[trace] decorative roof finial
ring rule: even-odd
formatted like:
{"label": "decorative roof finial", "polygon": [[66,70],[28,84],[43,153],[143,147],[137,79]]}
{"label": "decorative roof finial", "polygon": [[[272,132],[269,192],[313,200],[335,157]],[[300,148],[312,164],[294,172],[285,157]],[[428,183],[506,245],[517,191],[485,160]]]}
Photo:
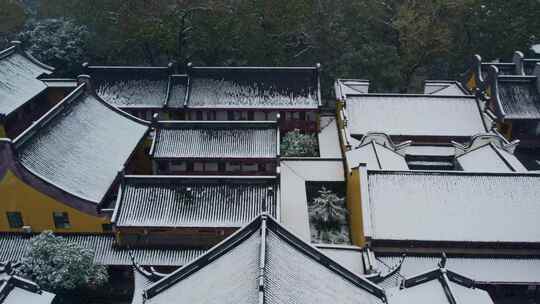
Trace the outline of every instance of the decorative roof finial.
{"label": "decorative roof finial", "polygon": [[151,120],[151,125],[154,126],[158,124],[159,116],[159,114],[157,113],[153,113]]}
{"label": "decorative roof finial", "polygon": [[78,85],[80,85],[85,84],[87,93],[88,92],[92,92],[93,86],[92,88],[91,78],[90,76],[86,74],[82,74],[82,75],[77,76],[77,81]]}
{"label": "decorative roof finial", "polygon": [[447,257],[444,251],[443,253],[442,251],[441,260],[438,264],[439,267],[442,268],[446,268]]}

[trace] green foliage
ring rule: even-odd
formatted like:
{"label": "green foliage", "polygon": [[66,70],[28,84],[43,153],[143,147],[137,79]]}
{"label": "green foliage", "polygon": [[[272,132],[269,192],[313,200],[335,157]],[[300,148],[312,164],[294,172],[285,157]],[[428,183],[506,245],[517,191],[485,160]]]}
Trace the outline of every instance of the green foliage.
{"label": "green foliage", "polygon": [[[540,0],[396,0],[382,1],[360,0],[356,1],[342,0],[277,0],[273,1],[251,0],[169,0],[157,1],[135,0],[126,1],[108,0],[48,0],[40,1],[36,19],[68,18],[86,27],[91,34],[82,39],[89,62],[99,64],[164,65],[171,61],[177,61],[182,69],[188,61],[198,65],[314,65],[317,61],[322,64],[322,93],[325,98],[332,98],[332,83],[337,78],[365,78],[371,80],[371,88],[377,91],[417,91],[425,78],[456,79],[466,68],[472,55],[479,52],[487,60],[511,57],[513,50],[527,50],[531,44],[540,43]],[[14,6],[8,9],[9,19],[0,18],[0,23],[14,17],[16,26],[7,28],[9,32],[19,31],[22,18],[21,10]],[[4,13],[1,3],[20,3],[14,0],[0,0],[0,11]]]}
{"label": "green foliage", "polygon": [[315,134],[302,134],[298,128],[285,134],[282,139],[280,148],[281,150],[281,155],[287,157],[314,157],[318,155],[318,143]]}
{"label": "green foliage", "polygon": [[12,0],[0,0],[0,48],[7,44],[8,41],[14,33],[20,30],[24,25],[26,18],[26,14],[23,7],[18,1]]}
{"label": "green foliage", "polygon": [[86,37],[88,36],[88,32],[85,26],[78,25],[72,20],[60,18],[58,19],[46,19],[30,23],[26,26],[24,31],[19,34],[19,39],[25,42],[25,49],[39,60],[55,67],[58,75],[70,75],[76,73],[83,61],[83,57]]}
{"label": "green foliage", "polygon": [[51,231],[45,231],[31,240],[27,256],[23,260],[22,266],[19,270],[21,275],[29,278],[39,284],[43,289],[61,293],[76,289],[94,289],[102,285],[108,281],[108,275],[105,267],[93,264],[94,252],[90,249],[81,247],[80,245],[68,241],[61,237],[57,237]]}

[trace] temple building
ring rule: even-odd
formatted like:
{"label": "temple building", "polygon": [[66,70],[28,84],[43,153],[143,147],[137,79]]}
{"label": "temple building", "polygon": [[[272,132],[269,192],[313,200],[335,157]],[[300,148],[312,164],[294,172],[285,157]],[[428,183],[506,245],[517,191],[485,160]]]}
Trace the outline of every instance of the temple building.
{"label": "temple building", "polygon": [[54,80],[45,78],[54,72],[54,68],[40,62],[23,50],[20,41],[14,41],[10,47],[0,52],[0,138],[5,137],[13,139],[19,135],[19,134],[64,97],[71,89],[71,85],[65,86],[60,84],[59,78]]}
{"label": "temple building", "polygon": [[461,82],[469,91],[473,92],[477,90],[483,91],[486,87],[486,83],[488,76],[490,66],[495,66],[497,69],[500,75],[517,76],[533,75],[535,67],[540,62],[540,58],[525,58],[524,54],[520,51],[515,51],[510,62],[503,62],[499,60],[495,61],[490,61],[484,62],[481,56],[477,54],[473,56],[471,65],[467,71],[463,74],[463,78]]}
{"label": "temple building", "polygon": [[489,92],[486,103],[486,107],[494,114],[498,130],[509,139],[520,139],[522,147],[529,148],[540,148],[540,63],[532,75],[514,75],[510,76],[501,74],[499,69],[495,66],[491,66],[486,84],[486,91]]}
{"label": "temple building", "polygon": [[[484,115],[481,111],[479,102],[476,97],[469,95],[445,95],[429,94],[423,95],[401,94],[384,94],[362,93],[360,94],[346,94],[343,99],[339,100],[337,113],[340,126],[341,141],[345,149],[349,149],[357,144],[365,134],[375,132],[384,133],[390,136],[393,141],[400,142],[410,140],[419,144],[432,144],[449,143],[453,141],[464,142],[469,140],[474,134],[490,132],[490,126],[486,124]],[[335,92],[339,99],[341,93]]]}
{"label": "temple building", "polygon": [[188,64],[187,75],[175,73],[175,67],[171,64],[165,67],[109,66],[95,66],[84,63],[85,72],[95,80],[97,94],[107,102],[143,119],[150,120],[154,113],[158,113],[162,119],[184,120],[227,121],[245,120],[254,121],[276,121],[280,113],[280,131],[285,132],[296,129],[308,132],[318,132],[319,109],[322,105],[320,93],[320,66],[310,67],[199,67]]}
{"label": "temple building", "polygon": [[[516,53],[513,62],[483,63],[479,57],[463,83],[450,80],[426,80],[421,94],[372,93],[368,79],[339,79],[335,81],[336,110],[321,102],[320,65],[309,67],[200,67],[189,64],[182,75],[174,64],[159,67],[82,65],[86,74],[74,79],[47,78],[54,70],[38,62],[15,45],[0,53],[0,261],[22,261],[34,236],[45,229],[94,251],[94,260],[134,286],[133,303],[278,303],[463,303],[502,304],[540,298],[540,231],[537,224],[539,216],[540,173],[527,170],[521,150],[537,148],[540,86],[538,61]],[[4,274],[0,265],[0,303],[20,287]],[[28,299],[39,294],[52,301],[47,293],[28,283]],[[307,132],[309,144],[297,148],[299,155],[289,153]],[[295,130],[292,142],[282,140],[288,132]]]}
{"label": "temple building", "polygon": [[191,263],[164,277],[153,283],[150,276],[141,288],[135,288],[133,303],[168,303],[180,298],[187,303],[295,303],[334,302],[344,304],[351,303],[386,303],[386,297],[383,290],[362,276],[358,276],[291,233],[271,217],[264,214],[256,218],[234,234]]}
{"label": "temple building", "polygon": [[150,124],[121,111],[105,102],[95,94],[90,79],[86,76],[80,76],[78,87],[14,140],[0,138],[0,194],[2,198],[0,224],[0,231],[33,231],[52,230],[60,232],[99,232],[110,229],[109,216],[106,211],[116,195],[116,188],[122,171],[127,170],[130,160],[149,132]]}
{"label": "temple building", "polygon": [[189,84],[186,101],[186,119],[195,120],[276,120],[280,113],[280,130],[284,132],[295,129],[312,132],[318,131],[318,117],[321,104],[320,85],[320,66],[309,67],[199,67],[188,65],[188,72]]}
{"label": "temple building", "polygon": [[167,119],[183,118],[183,107],[185,102],[187,81],[187,76],[175,74],[172,63],[167,66],[159,67],[121,66],[94,66],[84,63],[83,66],[84,72],[91,76],[96,86],[96,93],[105,101],[137,117],[150,121],[153,115],[157,113],[161,117]]}
{"label": "temple building", "polygon": [[279,148],[279,131],[277,122],[261,121],[161,121],[155,125],[155,133],[149,153],[153,163],[153,174],[200,175],[277,175]]}
{"label": "temple building", "polygon": [[133,247],[150,246],[210,248],[263,212],[267,212],[275,217],[279,217],[280,199],[279,185],[275,176],[210,177],[200,176],[126,176],[122,181],[112,220],[119,245]]}

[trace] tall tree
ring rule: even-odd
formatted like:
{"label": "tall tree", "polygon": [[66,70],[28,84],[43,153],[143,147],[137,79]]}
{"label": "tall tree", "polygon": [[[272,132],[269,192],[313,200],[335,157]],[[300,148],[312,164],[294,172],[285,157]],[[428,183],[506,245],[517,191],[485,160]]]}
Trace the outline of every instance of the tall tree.
{"label": "tall tree", "polygon": [[2,49],[8,44],[10,39],[20,30],[22,29],[26,20],[26,14],[23,5],[19,1],[11,0],[0,0],[0,49]]}

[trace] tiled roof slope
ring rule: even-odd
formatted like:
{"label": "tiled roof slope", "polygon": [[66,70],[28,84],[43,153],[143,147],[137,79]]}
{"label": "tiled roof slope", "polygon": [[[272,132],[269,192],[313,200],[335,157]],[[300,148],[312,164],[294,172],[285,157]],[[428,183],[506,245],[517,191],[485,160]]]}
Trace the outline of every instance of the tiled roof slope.
{"label": "tiled roof slope", "polygon": [[[449,255],[447,259],[447,267],[482,284],[537,284],[540,280],[540,259],[536,257],[478,256],[453,256]],[[415,256],[407,255],[402,264],[399,272],[402,277],[408,277],[419,274],[426,269],[434,268],[440,260],[440,256],[428,255],[430,256]],[[385,271],[401,262],[402,254],[390,255],[381,255],[377,254],[378,268]]]}
{"label": "tiled roof slope", "polygon": [[187,90],[187,75],[171,75],[169,78],[169,90],[167,103],[167,107],[172,108],[183,108],[185,103],[186,96]]}
{"label": "tiled roof slope", "polygon": [[477,100],[473,97],[455,96],[378,94],[364,94],[360,95],[349,95],[346,100],[347,125],[352,135],[363,135],[369,132],[382,132],[392,136],[421,136],[444,137],[469,137],[475,134],[486,132]]}
{"label": "tiled roof slope", "polygon": [[94,95],[88,83],[81,85],[30,128],[14,140],[18,159],[24,167],[38,177],[70,194],[94,203],[100,203],[115,180],[136,147],[145,135],[149,127],[142,121],[136,119],[107,104]]}
{"label": "tiled roof slope", "polygon": [[167,94],[168,90],[170,69],[167,67],[126,67],[104,66],[86,66],[87,73],[91,76],[95,84],[97,94],[108,103],[118,107],[140,107],[145,108],[149,107],[156,108],[160,108],[164,106],[167,101]]}
{"label": "tiled roof slope", "polygon": [[487,291],[475,288],[475,282],[472,280],[446,268],[444,264],[439,264],[437,268],[414,276],[403,280],[400,289],[393,294],[390,298],[390,303],[400,304],[413,303],[448,304],[464,304],[468,303],[487,304],[494,304],[490,296]]}
{"label": "tiled roof slope", "polygon": [[[114,234],[56,234],[72,242],[93,250],[95,254],[94,261],[96,264],[107,265],[123,265],[127,266],[132,265],[129,249],[116,246]],[[202,249],[168,248],[131,248],[131,252],[138,263],[142,265],[165,266],[180,266],[188,263],[204,253],[206,251]],[[0,236],[0,260],[13,261],[19,261],[26,256],[30,243],[31,237],[25,234],[7,233],[2,233]]]}
{"label": "tiled roof slope", "polygon": [[281,109],[293,108],[298,109],[317,109],[320,104],[320,98],[318,74],[318,68],[277,68],[255,67],[226,67],[222,68],[204,67],[191,67],[188,72],[190,87],[187,107],[192,108],[258,108]]}
{"label": "tiled roof slope", "polygon": [[381,169],[386,170],[409,170],[405,157],[386,147],[374,141],[363,145],[355,149],[346,152],[346,158],[349,168],[353,168],[362,163],[367,165],[367,168],[371,170]]}
{"label": "tiled roof slope", "polygon": [[17,44],[5,50],[0,52],[0,116],[4,115],[7,116],[31,99],[45,90],[46,86],[38,77],[42,75],[52,73],[53,69],[39,62],[32,57],[21,50],[19,45]]}
{"label": "tiled roof slope", "polygon": [[463,88],[459,82],[455,81],[428,80],[424,83],[424,94],[432,95],[451,96],[458,96],[469,95],[467,91]]}
{"label": "tiled roof slope", "polygon": [[498,96],[496,97],[499,117],[507,119],[540,119],[540,92],[538,92],[537,81],[536,77],[499,77],[497,87]]}
{"label": "tiled roof slope", "polygon": [[293,235],[271,218],[261,216],[193,262],[174,272],[145,290],[146,304],[169,303],[180,297],[187,303],[232,303],[267,303],[271,304],[286,303],[338,303],[342,304],[355,303],[384,303],[384,292],[380,288],[347,270],[317,250]]}
{"label": "tiled roof slope", "polygon": [[[499,173],[495,174],[454,172],[396,172],[368,171],[368,189],[362,188],[370,195],[363,207],[365,236],[374,240],[457,242],[496,243],[534,243],[540,241],[540,232],[537,219],[540,215],[540,206],[537,199],[540,195],[540,174],[513,173],[509,174]],[[515,223],[519,219],[519,226]]]}
{"label": "tiled roof slope", "polygon": [[272,158],[276,158],[278,153],[277,125],[275,123],[231,122],[163,122],[157,127],[151,154],[153,158]]}
{"label": "tiled roof slope", "polygon": [[347,95],[362,94],[366,94],[369,92],[369,88],[370,84],[369,80],[355,79],[337,79],[334,84],[334,87],[336,98],[341,99],[345,98]]}
{"label": "tiled roof slope", "polygon": [[194,177],[148,176],[126,176],[121,187],[121,194],[117,206],[115,221],[117,227],[241,227],[262,212],[267,211],[275,217],[277,212],[277,186],[275,178],[257,177],[242,178],[220,177],[216,178]]}
{"label": "tiled roof slope", "polygon": [[526,172],[527,170],[521,162],[512,154],[492,144],[488,144],[475,149],[457,157],[456,160],[462,170],[472,172]]}

